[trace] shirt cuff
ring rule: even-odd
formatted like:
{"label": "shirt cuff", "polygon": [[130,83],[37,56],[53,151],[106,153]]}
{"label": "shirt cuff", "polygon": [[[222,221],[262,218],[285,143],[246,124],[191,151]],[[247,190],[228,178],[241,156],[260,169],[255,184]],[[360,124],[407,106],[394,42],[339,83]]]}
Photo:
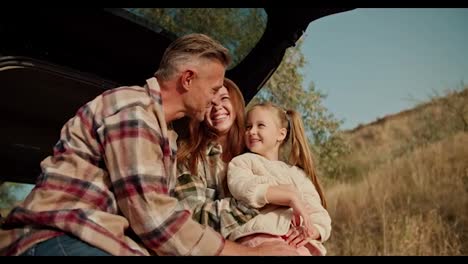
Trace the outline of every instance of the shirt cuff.
{"label": "shirt cuff", "polygon": [[268,189],[270,185],[266,184],[259,184],[256,189],[254,196],[255,204],[256,206],[254,207],[260,208],[266,205],[268,202],[266,198],[267,189]]}
{"label": "shirt cuff", "polygon": [[316,228],[320,235],[320,239],[319,237],[318,241],[323,242],[327,240],[328,238],[326,232],[324,228],[316,224],[313,224],[315,228]]}
{"label": "shirt cuff", "polygon": [[[194,256],[208,256],[219,255],[224,247],[225,240],[220,234],[209,227],[199,225],[201,229],[200,234],[198,241],[194,241],[193,247],[187,255]],[[185,230],[179,230],[179,232],[192,232],[197,229],[192,225],[185,225],[183,229],[188,228]]]}

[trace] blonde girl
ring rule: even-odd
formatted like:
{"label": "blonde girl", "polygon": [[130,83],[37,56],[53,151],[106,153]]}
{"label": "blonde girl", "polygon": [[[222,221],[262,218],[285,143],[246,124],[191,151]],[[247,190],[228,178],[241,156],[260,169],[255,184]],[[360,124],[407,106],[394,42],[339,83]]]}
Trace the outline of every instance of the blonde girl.
{"label": "blonde girl", "polygon": [[[251,207],[260,208],[261,213],[245,224],[236,229],[229,235],[229,239],[237,241],[248,246],[256,246],[262,243],[272,241],[281,241],[296,246],[299,255],[326,255],[326,250],[322,243],[329,238],[331,230],[331,220],[326,208],[325,198],[317,177],[313,160],[300,115],[295,110],[285,110],[271,103],[267,102],[253,106],[247,113],[245,139],[245,143],[250,152],[237,156],[228,165],[228,186],[230,191],[235,198],[248,203]],[[290,139],[290,150],[288,162],[280,161],[280,149],[284,148]],[[290,229],[292,224],[297,229]]]}

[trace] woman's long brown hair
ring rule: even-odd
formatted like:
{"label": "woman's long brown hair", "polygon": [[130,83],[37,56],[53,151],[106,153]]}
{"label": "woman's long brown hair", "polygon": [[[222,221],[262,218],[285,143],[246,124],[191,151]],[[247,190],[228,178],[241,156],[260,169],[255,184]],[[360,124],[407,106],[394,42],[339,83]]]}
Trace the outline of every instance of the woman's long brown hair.
{"label": "woman's long brown hair", "polygon": [[[190,170],[191,174],[196,175],[198,170],[197,165],[200,160],[206,161],[206,150],[209,143],[217,139],[217,135],[215,131],[211,129],[206,123],[206,121],[200,123],[196,120],[190,120],[188,127],[189,131],[187,137],[180,139],[177,154],[177,160],[178,164],[186,164]],[[223,149],[223,156],[228,158],[230,160],[244,151],[245,145],[244,139],[245,129],[245,102],[241,92],[237,85],[231,80],[225,77],[224,82],[224,86],[228,91],[236,118],[231,128],[229,129],[227,137],[229,140],[227,143],[226,149]]]}

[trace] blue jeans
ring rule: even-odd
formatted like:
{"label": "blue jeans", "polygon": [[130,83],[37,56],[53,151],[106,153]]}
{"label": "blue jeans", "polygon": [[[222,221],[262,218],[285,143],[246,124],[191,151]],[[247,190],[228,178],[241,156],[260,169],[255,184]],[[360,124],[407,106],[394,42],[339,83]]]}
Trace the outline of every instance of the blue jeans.
{"label": "blue jeans", "polygon": [[33,246],[24,252],[21,256],[111,256],[110,254],[91,245],[73,236],[68,235],[64,234],[45,241],[39,243]]}

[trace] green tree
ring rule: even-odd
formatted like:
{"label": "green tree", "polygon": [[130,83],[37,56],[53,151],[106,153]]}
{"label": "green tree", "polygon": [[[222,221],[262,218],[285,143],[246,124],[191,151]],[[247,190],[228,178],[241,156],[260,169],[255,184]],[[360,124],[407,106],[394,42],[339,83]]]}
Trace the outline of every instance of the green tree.
{"label": "green tree", "polygon": [[178,36],[194,32],[206,34],[219,41],[228,48],[233,56],[233,62],[231,66],[235,65],[245,57],[262,36],[266,26],[267,14],[260,8],[157,8],[128,8],[127,10],[141,17],[145,17],[150,22]]}
{"label": "green tree", "polygon": [[413,135],[415,135],[409,145],[414,147],[424,143],[425,144],[434,142],[448,137],[460,131],[468,132],[468,86],[461,82],[461,85],[458,87],[447,89],[441,93],[433,90],[433,95],[429,96],[429,102],[422,102],[417,107],[421,109],[417,113],[414,124],[412,126]]}
{"label": "green tree", "polygon": [[3,184],[1,185],[0,186],[0,208],[3,208],[7,206],[13,202],[13,198],[11,194],[8,189],[9,189],[7,185]]}
{"label": "green tree", "polygon": [[[12,194],[16,191],[19,190],[20,186],[19,184],[13,183],[2,183],[4,184],[0,184],[0,209],[8,209],[12,207],[17,200],[15,196]],[[4,216],[3,213],[2,216]]]}
{"label": "green tree", "polygon": [[335,118],[322,103],[323,100],[326,96],[316,89],[312,81],[307,88],[303,88],[303,74],[299,71],[307,63],[301,49],[303,42],[301,38],[295,46],[288,49],[285,54],[284,59],[271,78],[249,104],[251,105],[257,102],[267,100],[286,108],[295,110],[301,113],[306,131],[309,137],[310,148],[315,153],[317,166],[319,170],[325,177],[334,178],[338,176],[340,171],[339,163],[337,162],[338,158],[347,153],[349,149],[342,137],[339,130],[342,121]]}
{"label": "green tree", "polygon": [[439,94],[435,92],[435,96],[431,99],[434,101],[439,101],[442,106],[448,113],[453,120],[453,124],[463,131],[468,132],[468,85],[465,85],[463,80],[458,88],[450,89],[446,90],[443,95],[439,95]]}

